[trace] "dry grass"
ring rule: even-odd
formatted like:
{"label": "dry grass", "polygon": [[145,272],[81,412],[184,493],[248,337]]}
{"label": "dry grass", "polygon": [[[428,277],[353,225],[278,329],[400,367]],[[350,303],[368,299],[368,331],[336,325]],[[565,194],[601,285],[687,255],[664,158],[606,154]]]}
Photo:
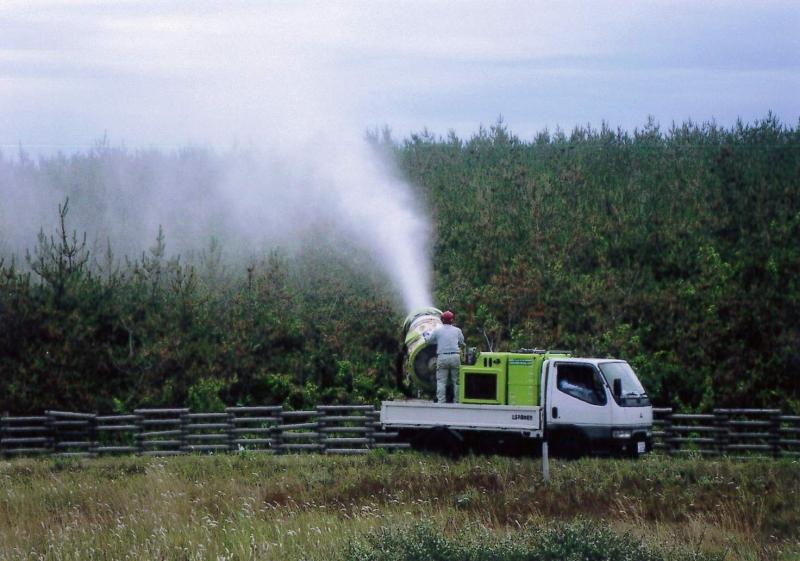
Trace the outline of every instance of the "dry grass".
{"label": "dry grass", "polygon": [[0,463],[0,559],[274,559],[331,558],[373,529],[404,527],[424,519],[448,535],[474,523],[502,537],[523,527],[586,518],[661,546],[724,553],[726,559],[792,559],[800,557],[800,466],[797,462],[761,460],[745,462],[652,458],[637,461],[590,459],[553,465],[550,485],[543,485],[539,461],[498,457],[469,457],[455,462],[436,456],[409,453],[348,458],[317,456],[266,457],[247,455],[153,459],[133,457],[84,461],[20,460]]}

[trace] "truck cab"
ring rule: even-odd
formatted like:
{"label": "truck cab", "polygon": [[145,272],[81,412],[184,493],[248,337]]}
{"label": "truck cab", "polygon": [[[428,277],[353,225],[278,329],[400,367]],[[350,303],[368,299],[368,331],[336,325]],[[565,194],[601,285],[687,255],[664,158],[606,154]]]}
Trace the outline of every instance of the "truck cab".
{"label": "truck cab", "polygon": [[543,369],[544,383],[540,399],[545,406],[544,413],[548,436],[556,449],[567,455],[575,455],[579,451],[587,448],[618,451],[635,457],[651,450],[652,443],[652,408],[651,403],[635,373],[627,362],[620,360],[560,357],[548,360]]}
{"label": "truck cab", "polygon": [[565,351],[522,350],[513,352],[481,352],[460,368],[459,403],[474,404],[541,407],[545,431],[555,450],[569,456],[576,456],[586,450],[609,450],[637,456],[650,450],[652,433],[652,410],[651,403],[635,373],[628,363],[622,360],[572,357]]}

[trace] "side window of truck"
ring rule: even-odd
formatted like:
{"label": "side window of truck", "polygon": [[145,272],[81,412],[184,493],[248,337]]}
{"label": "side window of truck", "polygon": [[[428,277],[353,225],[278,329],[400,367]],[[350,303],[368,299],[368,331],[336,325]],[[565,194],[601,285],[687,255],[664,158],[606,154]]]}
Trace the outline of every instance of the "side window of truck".
{"label": "side window of truck", "polygon": [[594,369],[590,365],[572,364],[559,364],[557,367],[557,386],[558,390],[571,396],[594,405],[605,405],[607,401],[606,396],[602,383]]}

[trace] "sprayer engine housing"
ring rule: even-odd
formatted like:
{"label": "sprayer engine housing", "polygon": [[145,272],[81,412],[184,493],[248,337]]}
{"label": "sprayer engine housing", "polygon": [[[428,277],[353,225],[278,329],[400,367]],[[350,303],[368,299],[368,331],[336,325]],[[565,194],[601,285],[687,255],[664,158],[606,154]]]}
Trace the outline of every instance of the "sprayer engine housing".
{"label": "sprayer engine housing", "polygon": [[477,355],[473,364],[465,364],[461,366],[459,374],[459,403],[510,405],[540,405],[542,400],[541,391],[541,374],[543,361],[554,358],[568,357],[570,353],[563,351],[522,350],[513,352],[482,352]]}

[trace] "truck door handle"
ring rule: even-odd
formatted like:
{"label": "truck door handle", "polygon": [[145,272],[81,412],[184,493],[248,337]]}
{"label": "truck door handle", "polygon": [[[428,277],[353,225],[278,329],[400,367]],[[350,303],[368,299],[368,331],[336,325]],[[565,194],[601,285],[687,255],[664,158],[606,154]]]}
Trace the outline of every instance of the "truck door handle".
{"label": "truck door handle", "polygon": [[558,416],[558,408],[556,407],[552,407],[552,412],[551,410],[552,416],[551,414],[552,418],[557,418]]}

